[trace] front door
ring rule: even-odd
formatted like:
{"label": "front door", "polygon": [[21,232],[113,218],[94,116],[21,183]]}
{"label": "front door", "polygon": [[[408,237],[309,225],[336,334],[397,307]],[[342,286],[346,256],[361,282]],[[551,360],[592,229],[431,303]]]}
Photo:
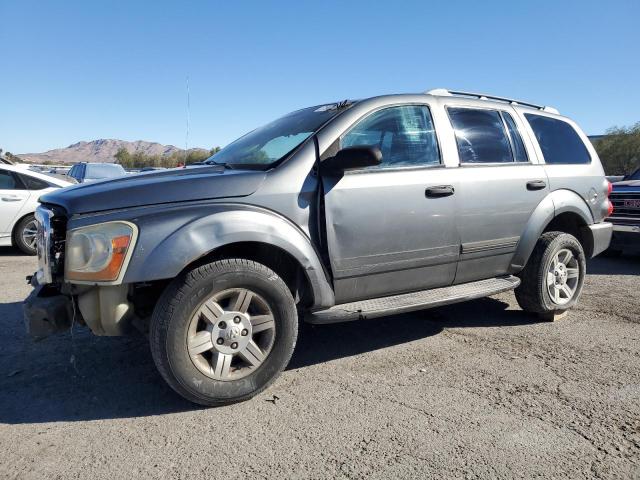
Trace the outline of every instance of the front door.
{"label": "front door", "polygon": [[430,111],[426,105],[405,105],[384,108],[368,115],[340,138],[340,148],[358,145],[377,146],[383,154],[381,165],[347,172],[337,176],[323,176],[323,180],[328,251],[332,268],[337,303],[419,290],[452,284],[459,254],[459,243],[455,223],[455,202],[449,179],[449,169],[443,167]]}

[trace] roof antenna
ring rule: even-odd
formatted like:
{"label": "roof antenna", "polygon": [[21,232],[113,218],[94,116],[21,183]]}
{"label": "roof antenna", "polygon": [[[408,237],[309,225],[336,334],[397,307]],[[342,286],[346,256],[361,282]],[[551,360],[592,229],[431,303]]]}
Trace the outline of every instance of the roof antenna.
{"label": "roof antenna", "polygon": [[187,74],[186,81],[186,128],[185,143],[184,166],[186,168],[188,152],[189,131],[190,123],[190,102],[189,81],[189,77]]}

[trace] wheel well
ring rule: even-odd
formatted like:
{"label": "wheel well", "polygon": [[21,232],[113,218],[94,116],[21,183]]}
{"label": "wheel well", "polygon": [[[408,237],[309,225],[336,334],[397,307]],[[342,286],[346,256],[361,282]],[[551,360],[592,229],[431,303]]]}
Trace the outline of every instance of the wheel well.
{"label": "wheel well", "polygon": [[239,242],[221,246],[186,267],[186,270],[221,259],[234,258],[239,258],[256,261],[268,267],[281,277],[289,288],[296,302],[304,306],[310,305],[313,301],[313,294],[308,277],[296,259],[286,251],[273,245],[259,242]]}
{"label": "wheel well", "polygon": [[590,258],[593,247],[593,240],[587,233],[588,230],[584,228],[588,225],[581,216],[572,212],[565,212],[555,217],[545,228],[543,232],[558,231],[573,235],[581,244],[587,258]]}
{"label": "wheel well", "polygon": [[33,216],[35,212],[30,212],[23,215],[15,221],[15,222],[12,228],[11,235],[11,239],[12,243],[15,243],[15,239],[16,229],[20,222],[24,219],[29,216]]}

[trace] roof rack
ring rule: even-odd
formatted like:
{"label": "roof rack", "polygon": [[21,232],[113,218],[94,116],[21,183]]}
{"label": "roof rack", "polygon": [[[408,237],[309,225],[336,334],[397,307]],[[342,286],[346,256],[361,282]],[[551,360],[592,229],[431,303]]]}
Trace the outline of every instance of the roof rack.
{"label": "roof rack", "polygon": [[514,105],[522,105],[538,109],[550,113],[559,114],[559,112],[556,108],[548,106],[544,106],[503,97],[496,96],[478,93],[460,91],[456,91],[439,88],[430,90],[424,93],[429,95],[440,96],[459,96],[477,98],[481,100],[493,100],[505,102]]}

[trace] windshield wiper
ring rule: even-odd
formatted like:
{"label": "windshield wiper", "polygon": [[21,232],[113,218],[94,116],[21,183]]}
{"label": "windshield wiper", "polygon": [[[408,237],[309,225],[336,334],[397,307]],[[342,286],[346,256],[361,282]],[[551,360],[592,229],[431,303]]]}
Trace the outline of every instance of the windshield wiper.
{"label": "windshield wiper", "polygon": [[220,166],[226,169],[233,170],[234,168],[233,166],[227,163],[222,162],[210,161],[212,162],[207,162],[206,165],[211,166]]}

